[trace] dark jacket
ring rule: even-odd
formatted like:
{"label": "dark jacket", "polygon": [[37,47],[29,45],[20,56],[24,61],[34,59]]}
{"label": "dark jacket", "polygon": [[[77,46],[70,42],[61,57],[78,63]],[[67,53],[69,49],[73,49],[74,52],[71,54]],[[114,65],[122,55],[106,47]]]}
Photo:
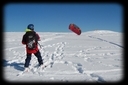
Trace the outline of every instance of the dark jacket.
{"label": "dark jacket", "polygon": [[[26,36],[27,32],[31,32],[29,31],[28,31],[23,35],[22,40],[22,44],[25,45],[26,45],[26,52],[29,53],[35,53],[39,50],[38,46],[38,42],[35,49],[31,50],[28,49],[26,44],[27,44],[26,40]],[[36,33],[37,39],[39,42],[40,40],[40,38],[38,34],[34,31],[32,31]]]}

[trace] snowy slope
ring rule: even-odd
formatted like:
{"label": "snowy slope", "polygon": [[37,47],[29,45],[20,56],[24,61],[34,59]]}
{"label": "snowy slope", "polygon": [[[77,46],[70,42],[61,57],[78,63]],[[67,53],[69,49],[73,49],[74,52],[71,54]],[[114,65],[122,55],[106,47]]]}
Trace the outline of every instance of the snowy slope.
{"label": "snowy slope", "polygon": [[23,36],[24,32],[5,32],[4,35],[5,38],[4,43],[4,49],[3,66],[3,70],[4,74],[3,77],[6,81],[13,82],[23,81],[26,82],[56,82],[103,82],[101,83],[110,82],[118,82],[122,80],[124,76],[123,75],[123,44],[122,39],[123,37],[121,33],[111,31],[103,30],[96,30],[98,31],[93,31],[85,32],[83,33],[79,36],[74,33],[69,33],[49,32],[38,32],[41,38],[41,41],[39,41],[42,47],[39,46],[41,53],[42,57],[45,61],[43,62],[48,61],[52,62],[49,66],[42,70],[37,70],[36,66],[35,68],[34,66],[38,64],[36,57],[32,54],[31,66],[32,70],[29,72],[19,76],[16,75],[23,71],[24,62],[26,57],[25,52],[25,46],[21,44],[22,34]]}

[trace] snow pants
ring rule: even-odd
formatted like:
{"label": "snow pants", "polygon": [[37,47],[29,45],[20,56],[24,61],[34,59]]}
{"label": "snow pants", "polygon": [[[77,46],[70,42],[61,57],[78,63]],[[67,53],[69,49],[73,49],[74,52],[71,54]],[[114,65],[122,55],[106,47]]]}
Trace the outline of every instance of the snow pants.
{"label": "snow pants", "polygon": [[[32,55],[32,53],[28,53],[26,54],[27,58],[26,56],[24,67],[29,67],[30,62]],[[37,58],[39,65],[43,64],[42,56],[41,55],[40,51],[38,51],[35,53],[34,54]]]}

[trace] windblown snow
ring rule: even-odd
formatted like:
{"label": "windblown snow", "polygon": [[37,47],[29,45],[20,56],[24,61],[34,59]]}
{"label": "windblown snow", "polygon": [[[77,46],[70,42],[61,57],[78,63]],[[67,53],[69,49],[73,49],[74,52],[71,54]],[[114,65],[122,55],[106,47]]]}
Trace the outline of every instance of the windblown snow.
{"label": "windblown snow", "polygon": [[79,36],[74,33],[69,33],[49,32],[37,32],[40,36],[41,37],[41,41],[39,41],[40,45],[39,46],[42,57],[45,63],[46,62],[52,62],[46,68],[39,70],[35,67],[38,63],[36,58],[33,54],[30,64],[31,69],[32,68],[30,72],[22,74],[18,76],[24,69],[24,64],[26,56],[25,49],[25,47],[21,42],[24,32],[5,32],[4,35],[4,47],[3,68],[3,79],[9,82],[39,82],[97,82],[101,83],[110,82],[118,82],[122,80],[124,76],[123,75],[123,45],[122,39],[123,37],[121,33],[110,31],[104,30],[100,30],[98,31],[94,31],[84,32],[80,35]]}

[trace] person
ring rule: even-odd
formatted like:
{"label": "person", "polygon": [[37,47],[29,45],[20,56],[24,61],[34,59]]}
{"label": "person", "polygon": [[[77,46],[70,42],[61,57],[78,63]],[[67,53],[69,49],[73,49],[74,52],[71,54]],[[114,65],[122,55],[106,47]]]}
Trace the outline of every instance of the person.
{"label": "person", "polygon": [[[34,30],[34,25],[33,24],[29,24],[26,29],[26,33],[23,35],[22,40],[22,44],[25,45],[26,45],[26,54],[25,65],[24,63],[25,70],[28,70],[30,62],[32,55],[33,54],[36,56],[40,67],[42,64],[43,66],[43,62],[41,54],[38,47],[38,41],[40,41],[40,37]],[[32,38],[36,40],[35,41],[33,45],[29,46],[29,43],[28,45],[30,34],[32,36],[33,34],[34,38]],[[33,48],[28,48],[32,46],[33,46]]]}

